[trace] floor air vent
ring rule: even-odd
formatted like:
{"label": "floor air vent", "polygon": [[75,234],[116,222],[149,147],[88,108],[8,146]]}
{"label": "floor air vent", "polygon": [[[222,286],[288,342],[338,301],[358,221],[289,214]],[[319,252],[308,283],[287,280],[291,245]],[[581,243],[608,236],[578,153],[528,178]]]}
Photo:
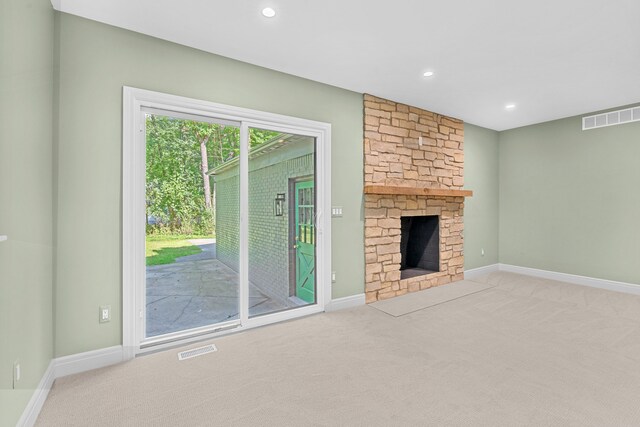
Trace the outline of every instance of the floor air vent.
{"label": "floor air vent", "polygon": [[205,346],[201,347],[184,351],[178,353],[178,358],[180,361],[192,358],[203,355],[209,353],[217,351],[216,346],[212,344]]}
{"label": "floor air vent", "polygon": [[616,125],[633,122],[640,121],[640,106],[616,111],[584,117],[582,121],[583,126],[581,130],[588,130],[603,127]]}

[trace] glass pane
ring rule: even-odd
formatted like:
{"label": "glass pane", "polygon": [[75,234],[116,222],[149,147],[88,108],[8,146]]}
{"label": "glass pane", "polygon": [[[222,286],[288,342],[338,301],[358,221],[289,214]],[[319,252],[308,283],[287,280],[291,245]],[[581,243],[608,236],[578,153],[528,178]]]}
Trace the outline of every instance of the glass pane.
{"label": "glass pane", "polygon": [[273,132],[259,129],[250,129],[248,238],[249,252],[249,317],[310,305],[316,303],[315,256],[315,139],[311,137]]}
{"label": "glass pane", "polygon": [[210,325],[239,318],[239,180],[237,170],[240,142],[238,127],[183,119],[167,116],[147,114],[146,121],[146,298],[145,337],[152,337]]}

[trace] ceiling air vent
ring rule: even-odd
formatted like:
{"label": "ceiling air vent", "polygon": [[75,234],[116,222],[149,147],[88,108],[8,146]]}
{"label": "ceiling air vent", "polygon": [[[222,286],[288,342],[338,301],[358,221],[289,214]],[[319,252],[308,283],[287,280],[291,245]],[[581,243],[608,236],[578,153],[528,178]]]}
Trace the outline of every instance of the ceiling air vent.
{"label": "ceiling air vent", "polygon": [[640,106],[606,113],[583,117],[582,122],[582,129],[586,130],[609,126],[617,125],[631,122],[640,121]]}

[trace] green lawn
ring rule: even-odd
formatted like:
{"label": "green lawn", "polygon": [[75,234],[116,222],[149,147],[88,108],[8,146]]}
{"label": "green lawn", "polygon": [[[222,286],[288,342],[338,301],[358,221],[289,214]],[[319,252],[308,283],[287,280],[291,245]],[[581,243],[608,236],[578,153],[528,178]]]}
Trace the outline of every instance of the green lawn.
{"label": "green lawn", "polygon": [[146,265],[148,266],[174,263],[176,258],[183,256],[196,254],[202,251],[198,246],[193,245],[187,241],[187,239],[202,238],[210,238],[213,236],[177,235],[148,235],[146,238]]}

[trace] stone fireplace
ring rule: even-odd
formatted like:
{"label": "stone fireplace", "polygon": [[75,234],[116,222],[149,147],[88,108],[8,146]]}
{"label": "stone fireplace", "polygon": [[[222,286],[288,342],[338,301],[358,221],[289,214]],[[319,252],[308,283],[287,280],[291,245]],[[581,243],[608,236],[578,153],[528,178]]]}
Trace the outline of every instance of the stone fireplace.
{"label": "stone fireplace", "polygon": [[368,303],[448,283],[462,279],[464,270],[463,241],[463,220],[464,198],[472,195],[471,191],[463,189],[463,139],[463,121],[368,95],[364,96],[365,215],[365,292]]}

